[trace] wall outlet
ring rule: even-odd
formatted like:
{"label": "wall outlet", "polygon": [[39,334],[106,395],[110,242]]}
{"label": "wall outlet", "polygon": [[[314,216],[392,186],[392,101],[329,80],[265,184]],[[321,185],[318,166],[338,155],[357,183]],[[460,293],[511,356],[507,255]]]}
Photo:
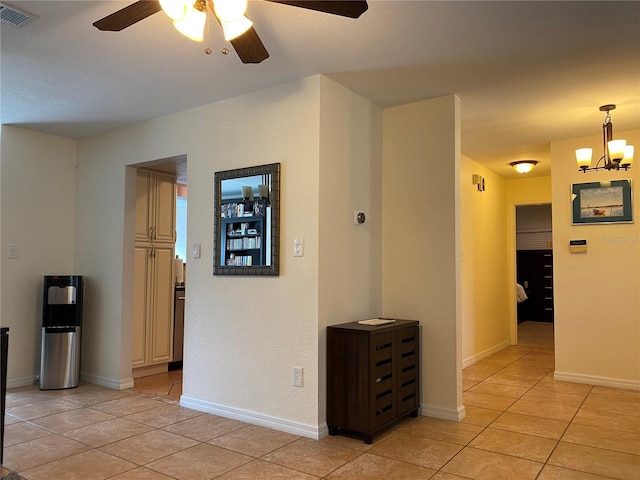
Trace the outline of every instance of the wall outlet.
{"label": "wall outlet", "polygon": [[303,385],[303,368],[301,367],[294,367],[293,370],[293,386],[300,387],[304,386]]}

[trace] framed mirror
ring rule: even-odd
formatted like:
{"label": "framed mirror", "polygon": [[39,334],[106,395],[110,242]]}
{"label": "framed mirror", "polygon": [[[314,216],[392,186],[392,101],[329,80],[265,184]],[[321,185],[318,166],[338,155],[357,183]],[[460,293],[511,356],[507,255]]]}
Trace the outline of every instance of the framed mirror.
{"label": "framed mirror", "polygon": [[214,236],[213,241],[214,275],[234,275],[279,276],[279,231],[280,163],[266,165],[216,172],[214,176]]}

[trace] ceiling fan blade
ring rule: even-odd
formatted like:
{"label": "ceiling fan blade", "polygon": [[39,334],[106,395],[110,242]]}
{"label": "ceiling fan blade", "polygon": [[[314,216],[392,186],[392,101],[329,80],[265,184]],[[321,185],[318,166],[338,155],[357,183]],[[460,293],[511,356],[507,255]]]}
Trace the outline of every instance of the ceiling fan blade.
{"label": "ceiling fan blade", "polygon": [[160,11],[161,7],[158,0],[140,0],[97,21],[92,24],[101,31],[120,31]]}
{"label": "ceiling fan blade", "polygon": [[257,33],[253,27],[252,27],[241,35],[230,41],[237,53],[243,63],[259,63],[269,57],[269,54]]}
{"label": "ceiling fan blade", "polygon": [[358,18],[369,9],[366,0],[327,0],[323,1],[305,0],[266,0],[276,3],[284,4],[297,7],[309,9],[331,14],[353,18]]}

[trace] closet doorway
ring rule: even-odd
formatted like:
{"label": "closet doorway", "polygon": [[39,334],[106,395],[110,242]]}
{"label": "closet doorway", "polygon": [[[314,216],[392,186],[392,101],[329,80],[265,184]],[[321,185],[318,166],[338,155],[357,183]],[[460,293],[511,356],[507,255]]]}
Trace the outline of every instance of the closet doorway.
{"label": "closet doorway", "polygon": [[518,296],[517,311],[518,335],[519,343],[533,331],[548,331],[553,329],[554,314],[553,267],[552,221],[551,204],[516,206],[516,269],[517,287],[520,292]]}

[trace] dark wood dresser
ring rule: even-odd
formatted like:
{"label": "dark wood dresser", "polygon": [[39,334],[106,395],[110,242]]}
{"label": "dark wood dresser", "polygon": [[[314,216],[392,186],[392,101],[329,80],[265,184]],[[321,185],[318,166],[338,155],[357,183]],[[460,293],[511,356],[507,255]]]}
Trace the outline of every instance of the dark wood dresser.
{"label": "dark wood dresser", "polygon": [[355,322],[331,326],[327,328],[327,422],[330,435],[337,435],[341,430],[361,434],[368,445],[372,442],[373,434],[407,414],[417,417],[419,405],[419,322],[410,320],[396,320],[392,323],[378,326],[363,325]]}

